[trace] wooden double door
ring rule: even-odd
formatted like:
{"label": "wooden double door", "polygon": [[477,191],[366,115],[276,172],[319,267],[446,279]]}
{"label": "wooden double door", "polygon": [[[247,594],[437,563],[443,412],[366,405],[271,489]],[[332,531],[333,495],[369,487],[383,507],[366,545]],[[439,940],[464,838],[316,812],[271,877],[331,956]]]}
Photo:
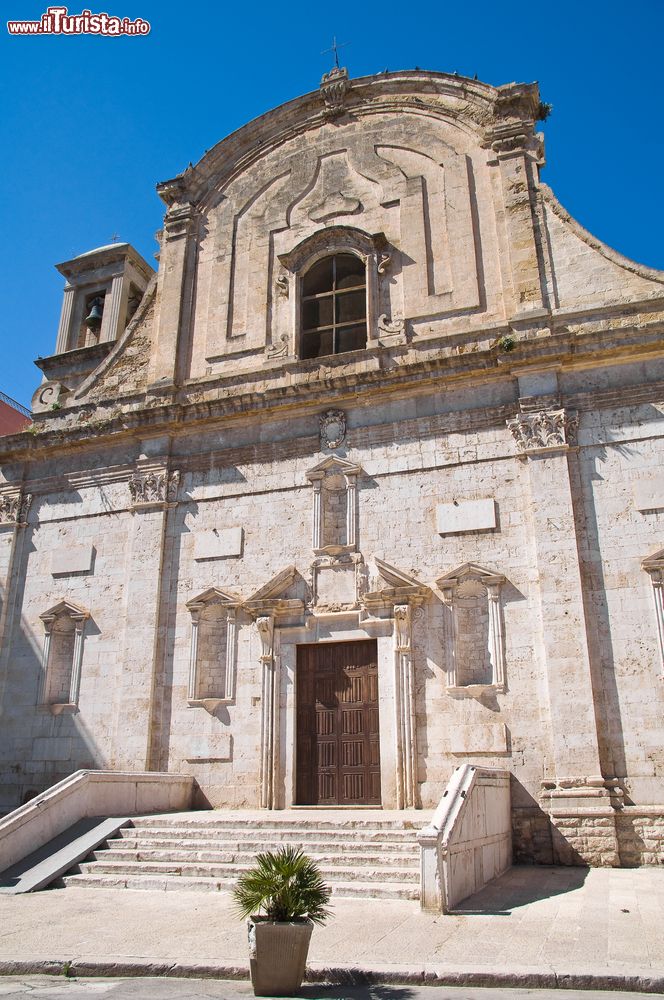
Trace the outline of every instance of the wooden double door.
{"label": "wooden double door", "polygon": [[350,642],[300,645],[297,651],[297,711],[296,796],[298,804],[321,805],[381,805],[377,649],[375,639]]}

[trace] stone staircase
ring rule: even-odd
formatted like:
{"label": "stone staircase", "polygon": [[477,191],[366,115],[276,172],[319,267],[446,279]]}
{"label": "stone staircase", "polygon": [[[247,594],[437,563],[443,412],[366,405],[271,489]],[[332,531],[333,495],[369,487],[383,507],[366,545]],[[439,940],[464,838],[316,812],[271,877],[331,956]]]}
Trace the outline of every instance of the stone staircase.
{"label": "stone staircase", "polygon": [[229,891],[241,873],[252,865],[256,854],[286,845],[298,847],[317,862],[336,897],[420,899],[419,850],[415,834],[425,823],[424,814],[371,810],[335,811],[301,809],[278,812],[252,812],[206,811],[134,817],[104,848],[99,848],[62,879],[67,886]]}

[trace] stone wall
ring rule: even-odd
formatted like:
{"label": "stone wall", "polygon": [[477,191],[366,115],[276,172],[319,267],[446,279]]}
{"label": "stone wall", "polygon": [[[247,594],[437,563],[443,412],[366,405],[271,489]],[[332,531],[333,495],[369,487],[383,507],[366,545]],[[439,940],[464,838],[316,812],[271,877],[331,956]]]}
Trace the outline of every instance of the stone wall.
{"label": "stone wall", "polygon": [[[295,800],[294,755],[298,644],[372,638],[377,648],[383,805],[435,807],[452,771],[462,761],[511,770],[516,857],[552,863],[626,863],[655,857],[664,787],[662,739],[664,627],[664,483],[659,472],[664,400],[664,276],[620,257],[584,232],[538,181],[544,151],[534,123],[539,101],[536,85],[499,87],[419,71],[327,85],[246,126],[159,190],[167,206],[159,268],[126,330],[115,343],[47,360],[58,408],[44,404],[29,432],[0,443],[0,808],[6,809],[78,767],[162,769],[195,775],[206,801],[217,806],[288,806]],[[351,251],[365,263],[367,348],[321,358],[300,358],[299,300],[303,274],[324,255]],[[63,621],[74,639],[62,642]]]}

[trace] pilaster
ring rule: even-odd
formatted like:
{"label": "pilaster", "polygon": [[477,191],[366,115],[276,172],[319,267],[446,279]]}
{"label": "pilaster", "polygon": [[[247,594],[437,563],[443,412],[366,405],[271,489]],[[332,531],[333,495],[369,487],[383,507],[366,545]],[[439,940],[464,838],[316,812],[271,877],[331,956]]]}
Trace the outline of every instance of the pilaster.
{"label": "pilaster", "polygon": [[505,211],[505,222],[511,266],[511,273],[517,314],[542,309],[545,305],[543,298],[544,283],[536,237],[535,222],[531,202],[535,185],[534,171],[537,158],[537,137],[525,134],[498,137],[492,144],[500,174]]}
{"label": "pilaster", "polygon": [[165,387],[177,383],[185,371],[189,356],[189,346],[193,319],[195,272],[198,242],[199,214],[192,204],[175,203],[169,210],[165,219],[160,260],[161,285],[159,311],[156,325],[157,333],[151,372],[151,382],[154,388]]}
{"label": "pilaster", "polygon": [[127,282],[124,274],[120,274],[113,277],[110,290],[106,296],[99,338],[100,342],[117,340],[119,334],[120,318],[123,313],[123,298],[126,299],[126,288]]}
{"label": "pilaster", "polygon": [[572,804],[576,807],[608,805],[609,792],[601,769],[590,659],[588,648],[581,575],[576,538],[574,504],[568,462],[573,460],[578,420],[575,414],[559,406],[538,409],[534,407],[507,422],[520,455],[528,464],[532,529],[538,574],[537,588],[541,617],[541,646],[547,679],[553,744],[552,749],[555,777],[543,783],[545,796],[551,808]]}
{"label": "pilaster", "polygon": [[62,353],[69,349],[69,342],[72,314],[76,292],[72,286],[67,286],[64,293],[61,313],[58,330],[55,351],[56,355]]}
{"label": "pilaster", "polygon": [[0,718],[4,710],[3,694],[6,682],[15,612],[19,576],[22,559],[25,531],[33,495],[25,493],[19,487],[7,487],[0,492]]}
{"label": "pilaster", "polygon": [[128,506],[131,522],[127,555],[122,669],[119,681],[114,732],[114,767],[132,770],[149,770],[155,754],[151,751],[156,677],[159,673],[159,639],[162,580],[164,573],[164,554],[169,516],[176,505],[179,473],[168,468],[165,458],[151,459],[145,455],[139,463],[128,483]]}

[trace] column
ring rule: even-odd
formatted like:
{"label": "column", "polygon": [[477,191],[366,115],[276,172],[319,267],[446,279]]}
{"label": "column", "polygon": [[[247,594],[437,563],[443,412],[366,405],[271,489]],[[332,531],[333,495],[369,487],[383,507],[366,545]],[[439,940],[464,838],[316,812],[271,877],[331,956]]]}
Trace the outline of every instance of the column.
{"label": "column", "polygon": [[193,608],[189,607],[192,622],[188,686],[188,700],[192,701],[197,699],[197,693],[198,689],[197,676],[198,641],[199,629],[200,607]]}
{"label": "column", "polygon": [[313,496],[312,542],[312,547],[315,552],[322,547],[323,530],[322,517],[322,474],[317,477],[310,476],[312,482]]}
{"label": "column", "polygon": [[275,717],[279,694],[276,684],[273,644],[274,638],[274,618],[270,616],[258,617],[256,624],[261,643],[262,686],[261,703],[261,733],[260,804],[262,808],[270,809],[274,808],[274,769],[276,753],[275,740]]}
{"label": "column", "polygon": [[347,487],[347,545],[357,549],[357,477],[353,474],[348,474],[345,476]]}
{"label": "column", "polygon": [[235,655],[236,633],[237,623],[235,607],[230,607],[227,611],[226,644],[225,684],[224,693],[224,699],[231,702],[235,696]]}
{"label": "column", "polygon": [[83,646],[85,625],[88,615],[72,615],[75,625],[75,638],[70,685],[69,703],[77,706],[79,693],[83,653]]}
{"label": "column", "polygon": [[484,581],[487,588],[489,616],[489,649],[492,668],[492,684],[504,691],[505,686],[504,644],[502,620],[500,605],[500,593],[502,579],[498,582],[492,583]]}
{"label": "column", "polygon": [[659,645],[661,671],[660,676],[664,676],[664,556],[661,552],[656,555],[642,562],[642,568],[650,575],[651,581]]}
{"label": "column", "polygon": [[396,666],[395,701],[397,744],[397,808],[416,808],[417,790],[417,748],[415,714],[412,650],[412,613],[410,605],[395,605],[394,612],[395,661]]}

